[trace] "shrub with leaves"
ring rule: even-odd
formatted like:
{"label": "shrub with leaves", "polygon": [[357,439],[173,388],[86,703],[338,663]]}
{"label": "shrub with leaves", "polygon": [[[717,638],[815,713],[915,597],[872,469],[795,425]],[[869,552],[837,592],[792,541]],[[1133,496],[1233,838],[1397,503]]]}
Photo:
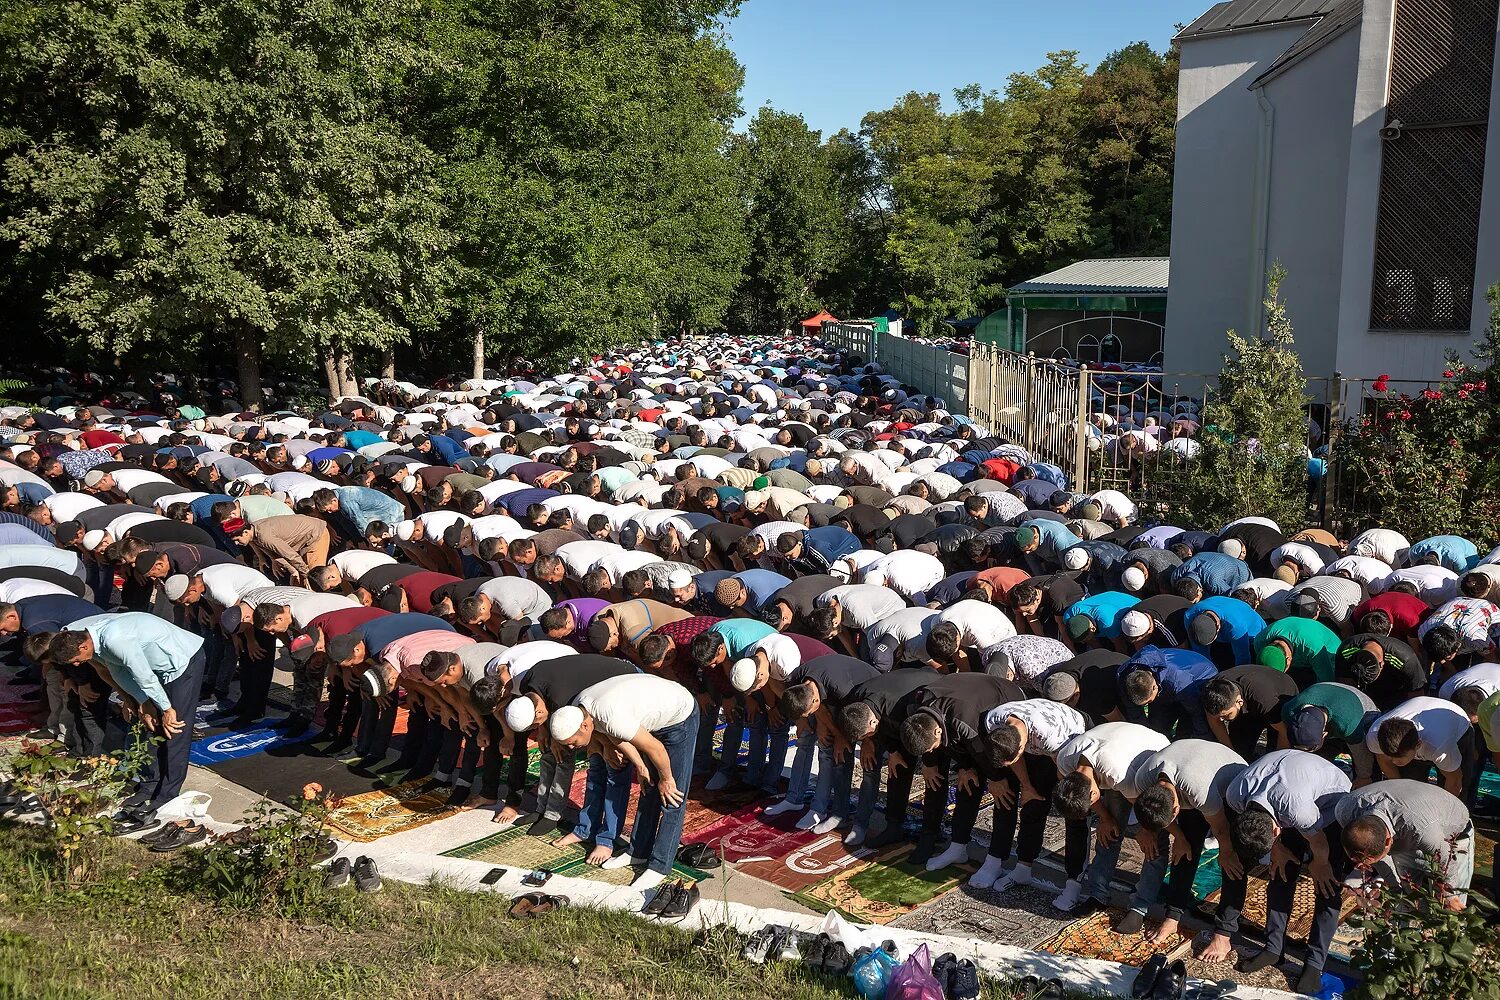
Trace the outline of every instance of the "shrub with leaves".
{"label": "shrub with leaves", "polygon": [[1488,290],[1491,314],[1487,332],[1466,361],[1451,352],[1441,382],[1416,394],[1392,391],[1384,374],[1371,386],[1373,398],[1364,412],[1354,415],[1338,437],[1335,448],[1340,467],[1340,494],[1357,508],[1350,531],[1369,526],[1388,526],[1415,540],[1437,534],[1460,534],[1485,547],[1500,540],[1500,453],[1495,446],[1500,430],[1500,287]]}
{"label": "shrub with leaves", "polygon": [[1234,353],[1225,356],[1216,387],[1207,392],[1198,439],[1202,449],[1191,463],[1183,485],[1194,524],[1212,531],[1241,516],[1269,516],[1285,529],[1300,527],[1308,513],[1308,468],[1305,378],[1285,305],[1278,292],[1286,271],[1277,265],[1269,277],[1264,304],[1267,334],[1263,337],[1244,337],[1232,330],[1227,334]]}
{"label": "shrub with leaves", "polygon": [[1493,927],[1494,904],[1470,894],[1468,906],[1456,911],[1447,904],[1448,888],[1442,868],[1435,860],[1424,877],[1403,876],[1397,885],[1383,885],[1365,899],[1351,922],[1363,929],[1365,936],[1353,954],[1353,964],[1365,977],[1351,997],[1363,1000],[1458,998],[1500,1000],[1500,928]]}
{"label": "shrub with leaves", "polygon": [[314,867],[314,857],[326,837],[326,818],[341,802],[315,782],[307,784],[301,796],[284,805],[263,799],[250,809],[241,828],[231,833],[212,837],[205,848],[180,854],[177,866],[184,890],[204,891],[233,909],[268,911],[285,917],[328,916],[321,910],[329,895],[323,891],[323,873]]}
{"label": "shrub with leaves", "polygon": [[23,740],[18,750],[0,763],[0,769],[11,775],[12,786],[20,797],[35,797],[45,818],[43,822],[51,837],[54,864],[64,880],[75,884],[87,880],[96,869],[102,847],[101,837],[114,833],[113,816],[129,793],[133,781],[146,769],[154,743],[159,741],[137,726],[127,749],[123,753],[79,759],[69,756],[61,743]]}

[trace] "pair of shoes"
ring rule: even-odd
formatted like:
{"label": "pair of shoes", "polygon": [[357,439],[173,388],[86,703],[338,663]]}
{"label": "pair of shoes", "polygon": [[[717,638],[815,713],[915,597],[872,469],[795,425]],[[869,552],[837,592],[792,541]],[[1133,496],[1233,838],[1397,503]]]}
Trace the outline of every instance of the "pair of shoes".
{"label": "pair of shoes", "polygon": [[689,883],[682,880],[674,880],[657,886],[652,899],[643,907],[642,914],[663,919],[678,919],[687,916],[700,900],[700,891],[695,882]]}
{"label": "pair of shoes", "polygon": [[[942,987],[945,997],[949,1000],[978,1000],[980,993],[979,973],[976,964],[969,959],[960,960],[952,953],[944,953],[933,962],[931,973]],[[895,944],[888,942],[893,949]]]}
{"label": "pair of shoes", "polygon": [[123,808],[112,817],[113,827],[112,833],[116,836],[126,836],[133,833],[149,830],[159,825],[160,821],[156,819],[152,813],[145,811],[141,808]]}
{"label": "pair of shoes", "polygon": [[327,868],[324,879],[324,888],[333,889],[342,888],[350,882],[351,874],[351,861],[347,858],[337,858]]}
{"label": "pair of shoes", "polygon": [[540,893],[528,893],[514,898],[507,912],[509,917],[517,919],[533,919],[569,905],[571,900],[565,896],[557,896]]}
{"label": "pair of shoes", "polygon": [[379,891],[382,887],[383,883],[377,867],[375,861],[367,856],[360,856],[353,862],[351,874],[356,888],[359,892],[367,893]]}
{"label": "pair of shoes", "polygon": [[773,949],[775,953],[774,957],[781,961],[800,961],[804,951],[810,944],[813,939],[811,934],[793,929],[787,928],[780,935]]}
{"label": "pair of shoes", "polygon": [[1186,988],[1187,974],[1185,962],[1180,960],[1169,963],[1165,955],[1158,953],[1145,962],[1138,973],[1132,986],[1130,995],[1133,1000],[1183,1000]]}
{"label": "pair of shoes", "polygon": [[167,827],[161,835],[154,838],[150,848],[153,853],[169,853],[201,842],[207,838],[208,830],[200,824],[189,823],[184,825],[173,824]]}
{"label": "pair of shoes", "polygon": [[781,925],[767,924],[756,930],[747,940],[741,952],[741,957],[754,964],[763,964],[770,956],[779,938],[788,930]]}
{"label": "pair of shoes", "polygon": [[312,847],[312,853],[308,863],[314,865],[319,864],[332,858],[337,854],[338,849],[337,845],[331,838],[325,837],[316,838],[309,836],[301,839],[299,846]]}

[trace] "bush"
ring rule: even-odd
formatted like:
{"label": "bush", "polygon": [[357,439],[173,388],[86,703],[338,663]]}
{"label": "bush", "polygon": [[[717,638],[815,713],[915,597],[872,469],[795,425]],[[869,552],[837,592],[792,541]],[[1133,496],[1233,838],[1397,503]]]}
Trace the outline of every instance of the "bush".
{"label": "bush", "polygon": [[1435,861],[1424,878],[1403,877],[1397,886],[1381,886],[1373,896],[1365,900],[1351,922],[1364,929],[1364,938],[1353,954],[1353,963],[1364,975],[1365,981],[1351,996],[1365,1000],[1467,997],[1500,1000],[1500,931],[1491,925],[1494,904],[1470,894],[1468,907],[1454,911],[1445,904],[1446,889],[1443,870]]}
{"label": "bush", "polygon": [[1266,516],[1289,531],[1302,525],[1308,514],[1308,465],[1305,378],[1284,302],[1278,297],[1285,270],[1277,264],[1269,276],[1264,303],[1267,335],[1250,339],[1228,331],[1233,354],[1225,356],[1216,387],[1206,394],[1199,435],[1201,450],[1190,463],[1182,485],[1194,522],[1210,531],[1243,516]]}
{"label": "bush", "polygon": [[1352,416],[1336,440],[1335,451],[1340,469],[1340,494],[1357,505],[1355,529],[1374,525],[1390,527],[1415,540],[1438,534],[1460,534],[1483,546],[1496,544],[1500,512],[1500,453],[1495,449],[1500,422],[1500,284],[1489,288],[1490,320],[1484,339],[1474,348],[1467,363],[1451,351],[1442,382],[1415,395],[1391,392],[1384,374],[1372,386],[1373,398],[1364,412]]}

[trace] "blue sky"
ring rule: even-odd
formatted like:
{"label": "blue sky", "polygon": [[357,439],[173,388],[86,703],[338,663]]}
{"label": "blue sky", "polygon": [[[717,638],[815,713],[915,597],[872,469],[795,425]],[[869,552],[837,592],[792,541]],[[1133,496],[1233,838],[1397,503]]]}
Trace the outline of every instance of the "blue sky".
{"label": "blue sky", "polygon": [[857,129],[865,112],[887,108],[908,91],[935,92],[948,99],[955,88],[977,82],[983,89],[1003,89],[1008,74],[1040,67],[1049,51],[1073,49],[1090,65],[1131,41],[1144,40],[1161,50],[1174,34],[1174,25],[1189,22],[1212,5],[1212,0],[1058,0],[1042,3],[1012,0],[745,0],[741,14],[729,26],[730,45],[746,68],[742,101],[748,116],[766,102],[783,111],[798,113],[827,136],[841,128]]}

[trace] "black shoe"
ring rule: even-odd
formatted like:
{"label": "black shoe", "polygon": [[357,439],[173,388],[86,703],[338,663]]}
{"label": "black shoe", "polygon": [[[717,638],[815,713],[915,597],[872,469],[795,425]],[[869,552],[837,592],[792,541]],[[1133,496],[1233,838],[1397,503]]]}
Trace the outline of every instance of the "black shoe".
{"label": "black shoe", "polygon": [[150,814],[123,809],[112,817],[113,823],[112,835],[123,836],[151,829],[159,825],[160,821]]}
{"label": "black shoe", "polygon": [[1309,965],[1304,965],[1302,972],[1297,981],[1295,988],[1296,992],[1308,995],[1316,995],[1321,989],[1323,970]]}
{"label": "black shoe", "polygon": [[1151,996],[1156,982],[1168,963],[1165,953],[1158,953],[1153,955],[1143,963],[1135,977],[1129,996],[1134,1000],[1148,1000]]}
{"label": "black shoe", "polygon": [[462,807],[470,796],[473,787],[469,785],[455,786],[446,803],[446,807],[451,808]]}
{"label": "black shoe", "polygon": [[183,826],[174,825],[168,828],[168,832],[159,838],[151,845],[150,850],[155,853],[169,853],[200,842],[206,839],[208,832],[202,825],[190,824]]}
{"label": "black shoe", "polygon": [[299,738],[307,732],[311,724],[309,719],[299,716],[291,716],[282,728],[284,736],[290,739]]}
{"label": "black shoe", "polygon": [[[353,745],[353,740],[346,736],[339,736],[321,751],[328,756],[337,757],[350,749]],[[374,758],[377,761],[384,759],[384,757]]]}
{"label": "black shoe", "polygon": [[979,972],[974,962],[964,958],[955,964],[952,975],[949,1000],[980,1000],[980,983]]}
{"label": "black shoe", "polygon": [[527,829],[527,834],[534,837],[546,837],[558,832],[560,828],[560,820],[542,817],[533,822]]}
{"label": "black shoe", "polygon": [[348,858],[337,858],[330,864],[325,873],[324,884],[325,888],[334,889],[341,888],[349,883],[351,876],[351,864]]}
{"label": "black shoe", "polygon": [[381,758],[370,756],[365,756],[356,760],[349,765],[350,769],[372,777],[376,774],[375,769],[376,765],[380,762]]}
{"label": "black shoe", "polygon": [[885,827],[878,835],[867,836],[863,846],[870,848],[878,848],[901,842],[905,839],[903,831],[899,825]]}
{"label": "black shoe", "polygon": [[1063,983],[1059,979],[1050,978],[1041,984],[1041,990],[1036,996],[1036,1000],[1066,1000],[1066,990]]}
{"label": "black shoe", "polygon": [[338,846],[331,838],[321,837],[318,841],[312,855],[309,860],[310,864],[317,865],[332,858],[338,853]]}
{"label": "black shoe", "polygon": [[823,966],[824,972],[837,976],[842,976],[848,972],[851,962],[851,957],[846,946],[840,941],[834,940],[825,948]]}
{"label": "black shoe", "polygon": [[679,887],[679,883],[672,881],[659,884],[652,898],[645,903],[641,912],[645,916],[659,917],[670,902],[675,892]]}
{"label": "black shoe", "polygon": [[1091,896],[1087,896],[1067,915],[1072,919],[1079,919],[1090,916],[1108,908],[1107,904]]}
{"label": "black shoe", "polygon": [[1236,967],[1240,972],[1251,973],[1256,972],[1278,964],[1283,961],[1283,956],[1272,953],[1267,949],[1263,949],[1255,955],[1241,958]]}
{"label": "black shoe", "polygon": [[913,850],[905,860],[908,864],[919,866],[925,865],[935,852],[935,841],[923,838],[919,840]]}
{"label": "black shoe", "polygon": [[696,884],[688,885],[677,883],[661,913],[661,919],[677,919],[687,916],[698,903],[700,896],[700,892]]}
{"label": "black shoe", "polygon": [[357,890],[366,893],[378,891],[382,888],[382,880],[379,874],[375,861],[367,856],[361,856],[354,863],[352,870],[352,877]]}
{"label": "black shoe", "polygon": [[804,965],[810,969],[817,971],[821,971],[826,953],[826,949],[830,946],[831,940],[826,933],[820,933],[808,943],[803,953],[802,958]]}
{"label": "black shoe", "polygon": [[261,717],[257,715],[253,715],[239,714],[227,723],[225,728],[237,731],[242,731],[254,728],[260,723]]}
{"label": "black shoe", "polygon": [[1187,979],[1185,961],[1179,960],[1173,962],[1163,970],[1157,978],[1151,994],[1151,1000],[1183,1000],[1185,994]]}
{"label": "black shoe", "polygon": [[955,954],[950,952],[939,955],[932,963],[930,972],[942,990],[943,996],[952,1000],[953,978],[957,959]]}
{"label": "black shoe", "polygon": [[1122,935],[1132,935],[1140,933],[1144,927],[1145,915],[1138,911],[1132,910],[1126,912],[1113,928],[1114,933]]}

